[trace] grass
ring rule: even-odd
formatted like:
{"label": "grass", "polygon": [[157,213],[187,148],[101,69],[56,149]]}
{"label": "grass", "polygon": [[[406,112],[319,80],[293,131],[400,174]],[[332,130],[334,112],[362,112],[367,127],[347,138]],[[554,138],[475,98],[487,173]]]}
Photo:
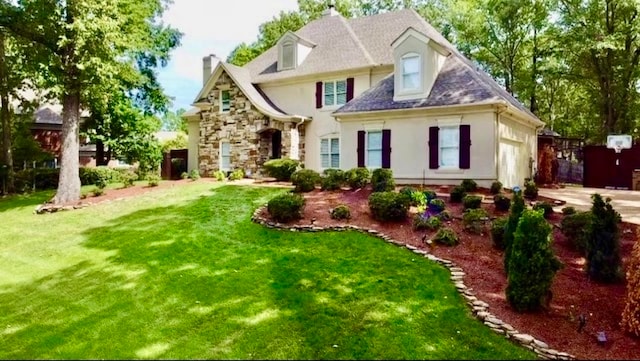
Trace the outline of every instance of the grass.
{"label": "grass", "polygon": [[33,216],[33,207],[51,197],[51,192],[0,200],[3,235],[0,239],[0,358],[5,359],[157,359],[536,359],[534,354],[495,334],[471,316],[444,268],[412,253],[360,233],[299,233],[270,230],[250,222],[251,211],[282,190],[195,182],[179,187],[161,189],[132,198],[68,212]]}

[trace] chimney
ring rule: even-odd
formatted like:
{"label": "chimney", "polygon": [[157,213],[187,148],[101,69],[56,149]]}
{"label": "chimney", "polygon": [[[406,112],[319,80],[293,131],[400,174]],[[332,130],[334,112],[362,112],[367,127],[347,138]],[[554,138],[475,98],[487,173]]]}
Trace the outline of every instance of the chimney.
{"label": "chimney", "polygon": [[204,57],[203,58],[203,86],[205,85],[211,74],[213,70],[216,66],[219,61],[220,61],[215,54],[211,54]]}
{"label": "chimney", "polygon": [[323,17],[332,16],[336,16],[340,14],[336,11],[334,1],[332,0],[330,0],[327,8],[322,14]]}

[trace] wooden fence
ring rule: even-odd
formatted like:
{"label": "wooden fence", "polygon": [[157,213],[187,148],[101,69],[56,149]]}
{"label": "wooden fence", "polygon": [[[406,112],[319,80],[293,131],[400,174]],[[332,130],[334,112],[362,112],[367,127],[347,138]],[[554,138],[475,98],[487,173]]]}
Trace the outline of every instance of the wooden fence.
{"label": "wooden fence", "polygon": [[606,148],[606,146],[585,146],[583,149],[584,158],[583,185],[587,187],[620,189],[633,189],[632,183],[633,171],[640,168],[640,146],[635,145],[630,149],[623,149],[620,154],[616,154],[614,150]]}

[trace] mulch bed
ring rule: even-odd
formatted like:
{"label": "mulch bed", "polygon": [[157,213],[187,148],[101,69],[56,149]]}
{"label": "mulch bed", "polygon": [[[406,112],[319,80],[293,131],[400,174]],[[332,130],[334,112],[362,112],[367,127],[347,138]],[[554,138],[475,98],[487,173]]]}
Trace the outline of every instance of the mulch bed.
{"label": "mulch bed", "polygon": [[[394,239],[430,252],[436,256],[453,261],[465,270],[464,283],[475,291],[478,298],[490,304],[490,312],[517,329],[549,344],[552,348],[572,354],[581,359],[640,359],[640,341],[622,332],[619,325],[626,295],[626,283],[606,285],[589,281],[583,269],[586,260],[580,253],[574,250],[558,228],[563,215],[555,212],[549,221],[554,227],[553,233],[555,254],[564,264],[564,268],[557,273],[552,288],[553,296],[550,308],[543,312],[521,314],[511,309],[506,300],[505,293],[507,282],[503,265],[503,252],[493,248],[489,234],[475,235],[463,231],[462,222],[455,217],[462,217],[463,205],[447,203],[447,208],[455,218],[446,224],[460,235],[460,244],[453,247],[426,244],[424,240],[432,238],[435,232],[412,231],[411,220],[417,209],[411,208],[411,217],[402,223],[380,223],[371,218],[368,207],[369,188],[354,191],[348,190],[325,192],[317,190],[304,195],[307,200],[303,219],[293,223],[299,225],[332,226],[350,224],[376,230],[388,235]],[[620,226],[622,255],[625,269],[633,246],[637,238],[637,225],[622,222]],[[347,222],[331,220],[329,210],[340,204],[346,204],[350,207],[352,219]],[[483,203],[482,207],[492,216],[506,216],[509,212],[496,212],[492,203],[488,204]],[[608,341],[603,345],[598,344],[596,336],[598,331],[604,331]],[[585,315],[586,323],[582,331],[578,333],[578,315]],[[447,188],[432,188],[439,193],[445,193]],[[478,193],[489,196],[489,190],[481,189]],[[538,198],[551,202],[555,200]],[[268,217],[266,210],[263,216]]]}

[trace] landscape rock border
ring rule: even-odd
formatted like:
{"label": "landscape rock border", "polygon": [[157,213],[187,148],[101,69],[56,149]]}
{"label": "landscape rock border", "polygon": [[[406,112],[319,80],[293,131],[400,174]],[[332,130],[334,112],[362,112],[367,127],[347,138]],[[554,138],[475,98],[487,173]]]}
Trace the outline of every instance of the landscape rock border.
{"label": "landscape rock border", "polygon": [[477,298],[474,291],[463,283],[463,279],[465,275],[464,270],[451,261],[437,257],[413,246],[405,244],[373,229],[367,229],[353,225],[332,226],[322,227],[311,225],[290,225],[274,222],[261,216],[266,211],[266,204],[255,210],[251,218],[253,222],[272,229],[286,230],[294,232],[347,231],[355,231],[371,235],[390,243],[407,249],[447,268],[451,274],[451,279],[456,289],[466,301],[468,306],[472,309],[472,314],[494,332],[500,334],[526,348],[535,352],[540,359],[559,360],[573,360],[577,358],[573,355],[550,348],[546,343],[536,339],[532,336],[518,331],[512,326],[504,322],[489,312],[489,304]]}

